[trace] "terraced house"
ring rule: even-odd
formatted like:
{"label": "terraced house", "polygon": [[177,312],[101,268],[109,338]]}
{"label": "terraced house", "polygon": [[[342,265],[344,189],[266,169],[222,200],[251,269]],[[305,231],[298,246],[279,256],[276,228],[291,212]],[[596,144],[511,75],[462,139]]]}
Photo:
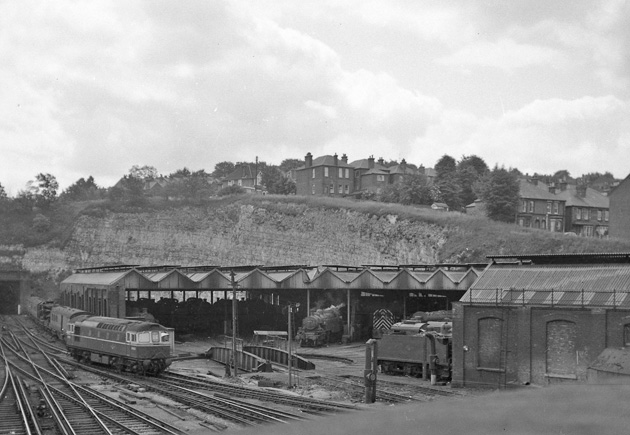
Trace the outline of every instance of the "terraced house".
{"label": "terraced house", "polygon": [[530,179],[519,179],[520,188],[519,199],[519,205],[516,217],[516,224],[523,227],[543,229],[553,232],[564,232],[564,226],[565,200],[555,195],[555,188],[543,184],[538,178],[534,177]]}
{"label": "terraced house", "polygon": [[565,232],[572,232],[580,236],[595,237],[604,237],[608,235],[609,223],[609,198],[596,190],[588,187],[584,184],[572,185],[562,182],[558,186],[559,191],[556,196],[565,200]]}

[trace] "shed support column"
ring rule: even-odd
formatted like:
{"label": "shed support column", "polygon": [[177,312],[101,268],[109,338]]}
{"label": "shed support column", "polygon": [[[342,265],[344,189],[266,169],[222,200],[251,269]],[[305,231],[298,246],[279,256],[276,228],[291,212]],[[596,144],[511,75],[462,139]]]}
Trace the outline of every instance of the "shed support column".
{"label": "shed support column", "polygon": [[403,293],[403,320],[407,319],[407,306],[406,308],[407,302],[407,294],[405,293]]}
{"label": "shed support column", "polygon": [[310,314],[310,289],[307,288],[306,293],[306,307],[307,311],[306,314],[308,317]]}
{"label": "shed support column", "polygon": [[351,308],[350,303],[351,299],[350,294],[350,289],[347,289],[347,334],[350,339],[352,335],[351,328]]}

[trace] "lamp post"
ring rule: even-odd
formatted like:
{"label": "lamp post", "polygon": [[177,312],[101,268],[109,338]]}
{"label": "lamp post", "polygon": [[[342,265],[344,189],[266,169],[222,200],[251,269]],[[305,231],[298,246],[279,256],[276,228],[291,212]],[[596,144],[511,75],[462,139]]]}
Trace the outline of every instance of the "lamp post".
{"label": "lamp post", "polygon": [[233,269],[230,274],[233,294],[232,311],[232,315],[233,319],[232,324],[232,348],[233,370],[234,376],[237,376],[237,367],[236,340],[237,316],[237,306],[236,291],[237,285],[235,279],[235,274]]}

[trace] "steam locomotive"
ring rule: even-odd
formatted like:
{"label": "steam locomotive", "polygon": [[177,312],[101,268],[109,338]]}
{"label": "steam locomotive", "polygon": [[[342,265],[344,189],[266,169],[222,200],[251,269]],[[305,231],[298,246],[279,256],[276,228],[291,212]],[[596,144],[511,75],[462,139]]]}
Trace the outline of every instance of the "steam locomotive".
{"label": "steam locomotive", "polygon": [[64,341],[71,356],[79,362],[104,364],[120,370],[141,374],[158,375],[170,365],[173,339],[171,331],[157,323],[135,320],[95,316],[81,310],[57,305],[49,301],[30,299],[26,305],[28,313],[37,319],[48,329]]}
{"label": "steam locomotive", "polygon": [[382,372],[388,374],[400,374],[409,376],[430,378],[433,384],[438,381],[451,380],[452,364],[452,330],[451,313],[447,311],[437,312],[416,312],[410,319],[394,324],[389,332],[383,335],[379,340],[377,362]]}
{"label": "steam locomotive", "polygon": [[339,311],[345,304],[341,304],[337,306],[333,305],[325,309],[319,309],[302,320],[302,326],[298,330],[296,337],[302,347],[315,347],[334,342],[341,341],[343,334],[343,320]]}

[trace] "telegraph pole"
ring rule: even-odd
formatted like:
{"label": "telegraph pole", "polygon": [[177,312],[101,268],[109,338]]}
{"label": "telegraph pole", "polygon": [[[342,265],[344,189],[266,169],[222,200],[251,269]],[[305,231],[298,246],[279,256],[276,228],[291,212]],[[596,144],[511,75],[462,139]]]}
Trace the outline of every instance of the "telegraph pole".
{"label": "telegraph pole", "polygon": [[237,317],[237,306],[236,291],[237,285],[235,279],[235,274],[233,269],[230,274],[231,278],[231,283],[233,292],[232,313],[233,320],[232,325],[232,348],[233,370],[234,376],[237,376],[237,364],[236,341]]}
{"label": "telegraph pole", "polygon": [[289,388],[292,388],[292,333],[291,316],[292,306],[290,303],[288,306],[288,364],[288,378]]}

